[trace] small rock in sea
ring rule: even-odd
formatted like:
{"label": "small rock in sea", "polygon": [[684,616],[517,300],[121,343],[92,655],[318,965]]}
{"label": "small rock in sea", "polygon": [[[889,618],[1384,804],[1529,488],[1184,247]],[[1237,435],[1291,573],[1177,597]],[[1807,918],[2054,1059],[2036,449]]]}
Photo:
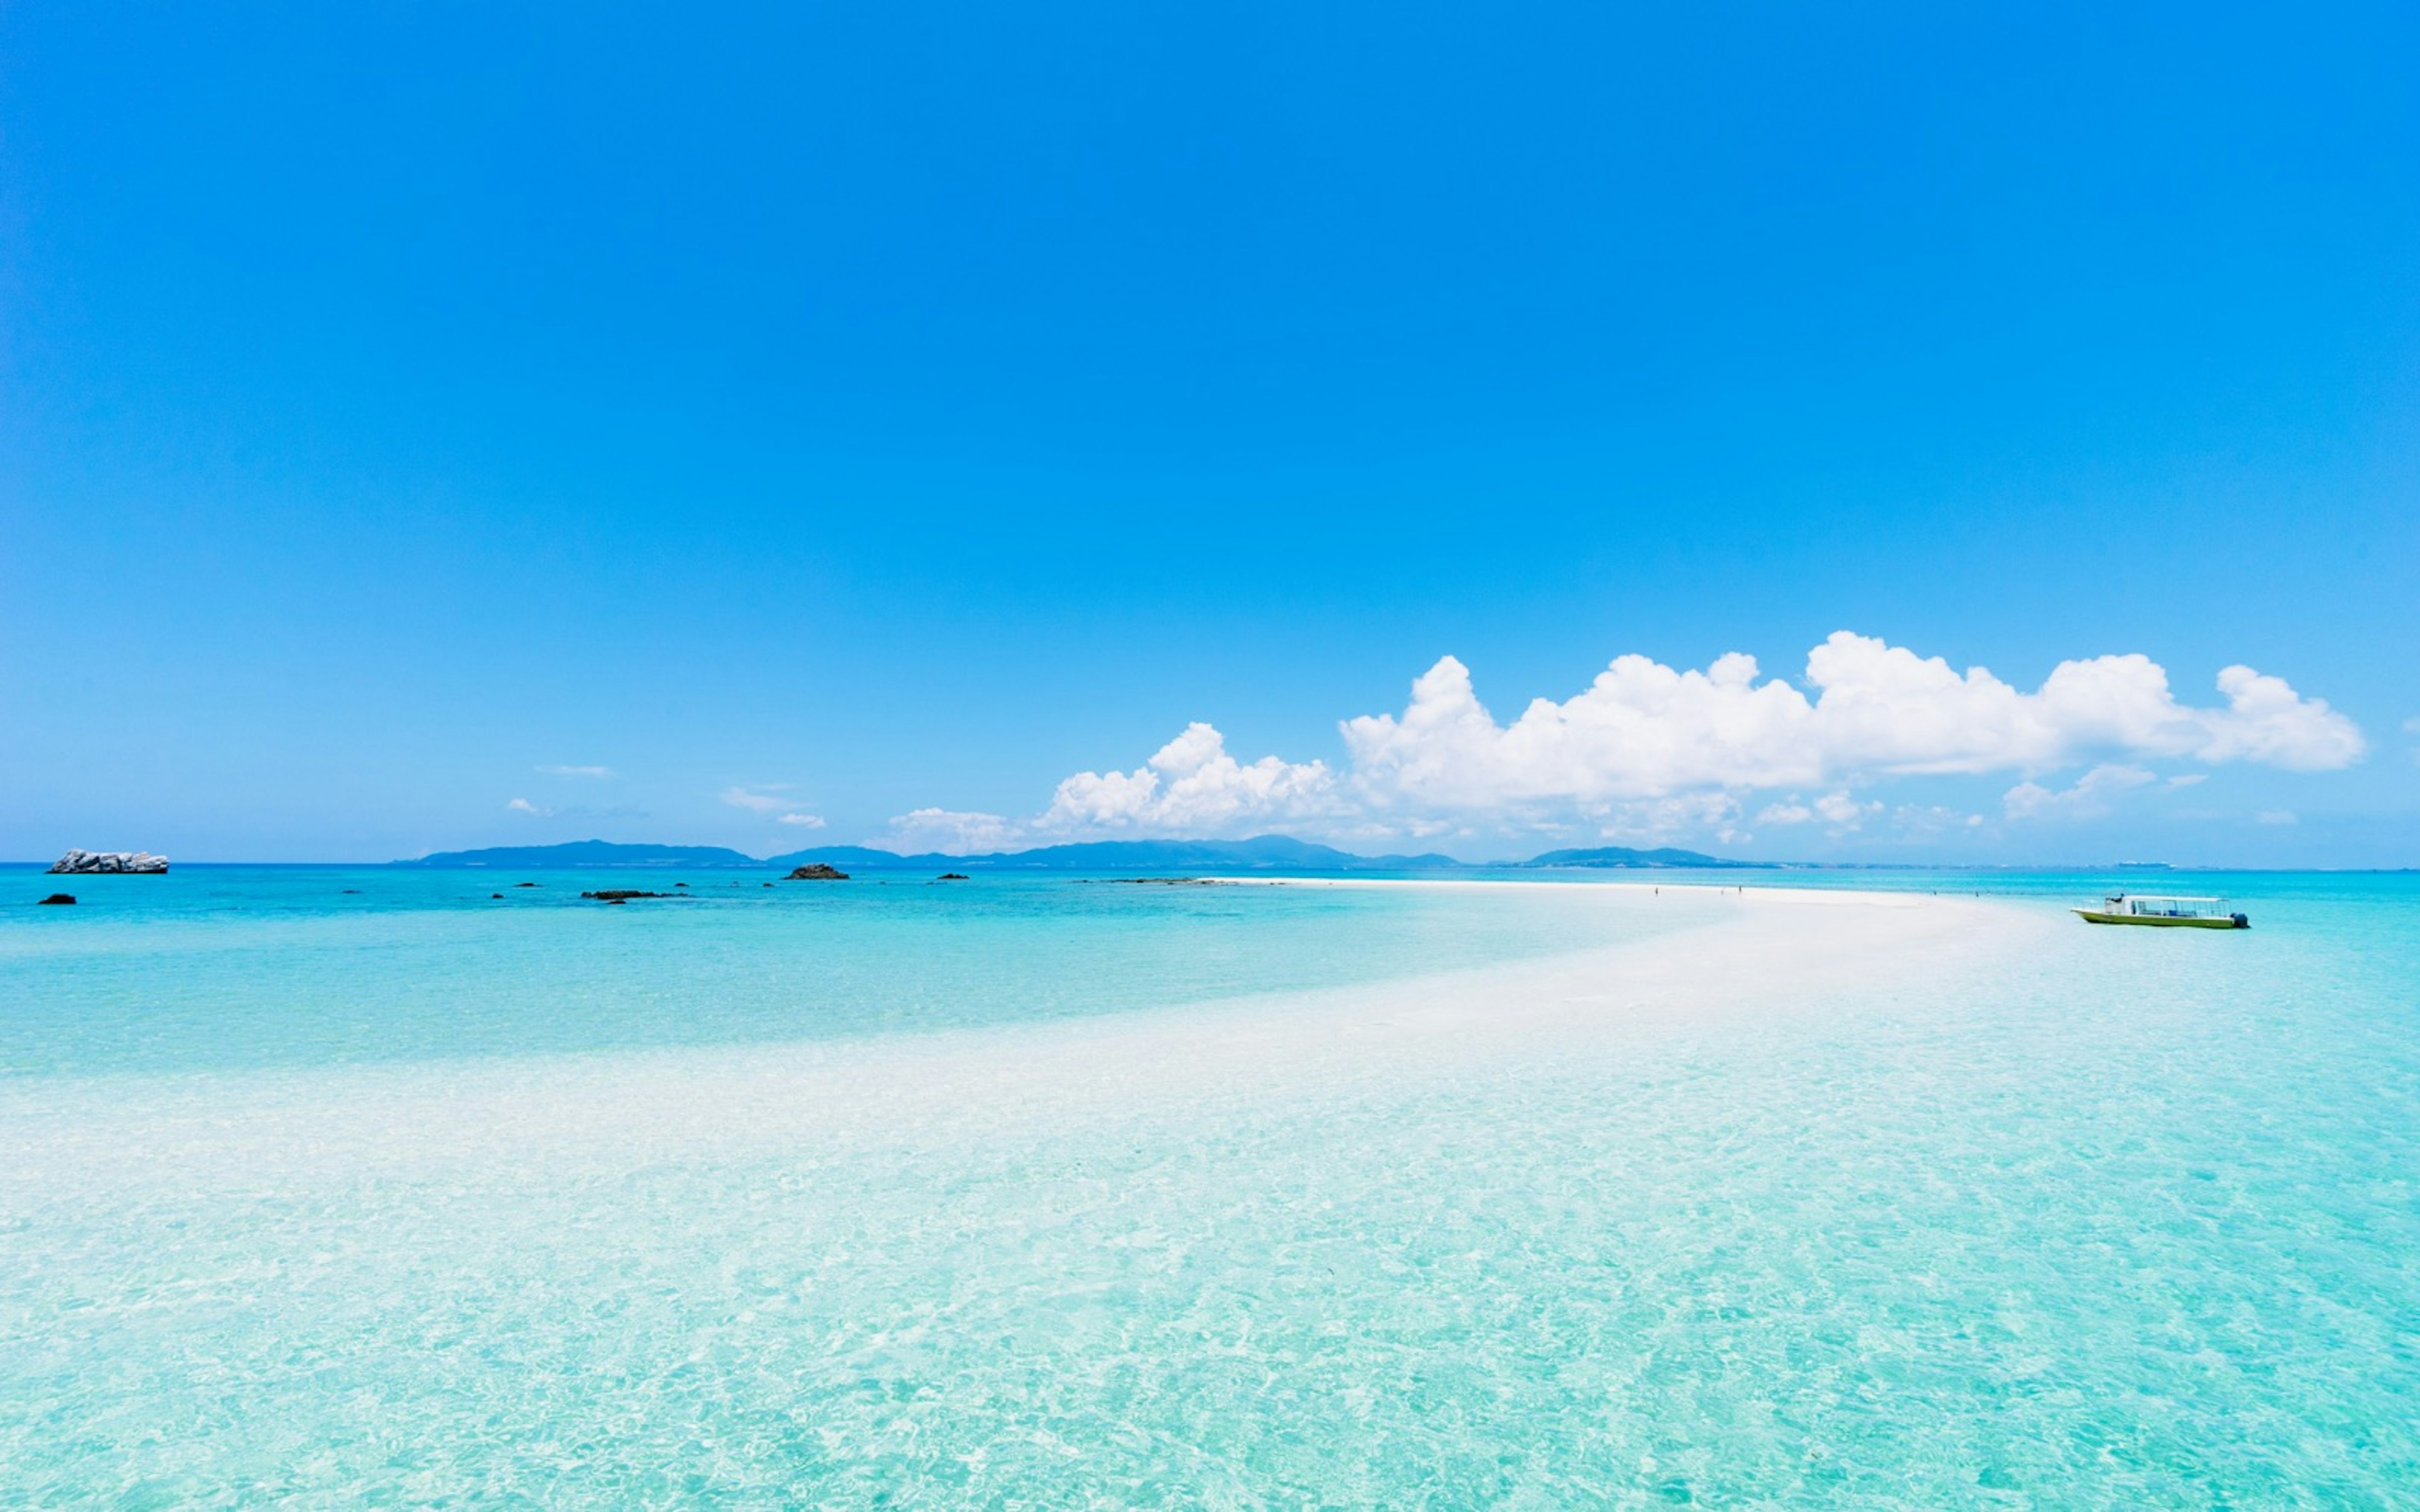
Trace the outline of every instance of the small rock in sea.
{"label": "small rock in sea", "polygon": [[685,882],[676,882],[675,885],[675,887],[686,887],[690,885]]}
{"label": "small rock in sea", "polygon": [[63,893],[54,893],[39,901],[42,905],[73,905],[77,902],[73,895]]}
{"label": "small rock in sea", "polygon": [[147,852],[123,853],[97,853],[71,848],[48,870],[50,873],[163,873],[169,870],[169,858]]}
{"label": "small rock in sea", "polygon": [[501,900],[502,894],[499,892],[490,894],[491,899],[497,900]]}
{"label": "small rock in sea", "polygon": [[797,867],[783,880],[848,880],[848,874],[827,864],[814,863]]}
{"label": "small rock in sea", "polygon": [[581,896],[584,899],[592,899],[607,903],[622,903],[631,899],[673,898],[678,895],[634,889],[609,889],[595,891],[583,891]]}
{"label": "small rock in sea", "polygon": [[514,885],[518,887],[528,888],[533,888],[539,887],[541,885],[533,881],[524,881]]}
{"label": "small rock in sea", "polygon": [[946,872],[938,877],[937,881],[970,880],[969,875],[954,872]]}
{"label": "small rock in sea", "polygon": [[768,888],[771,888],[774,885],[770,882],[765,882],[761,886]]}

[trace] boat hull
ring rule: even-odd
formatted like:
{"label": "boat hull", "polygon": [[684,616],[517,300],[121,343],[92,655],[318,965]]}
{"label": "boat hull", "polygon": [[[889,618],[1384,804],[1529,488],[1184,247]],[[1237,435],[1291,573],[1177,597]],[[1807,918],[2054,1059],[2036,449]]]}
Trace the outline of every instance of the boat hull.
{"label": "boat hull", "polygon": [[2248,928],[2248,924],[2231,917],[2168,917],[2146,915],[2116,914],[2099,911],[2078,909],[2073,911],[2086,922],[2100,924],[2223,930]]}

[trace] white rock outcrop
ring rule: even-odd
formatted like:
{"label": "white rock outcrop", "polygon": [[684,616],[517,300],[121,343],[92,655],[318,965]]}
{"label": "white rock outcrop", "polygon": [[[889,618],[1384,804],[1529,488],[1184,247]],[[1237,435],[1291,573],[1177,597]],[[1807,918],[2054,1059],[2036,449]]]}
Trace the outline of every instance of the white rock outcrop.
{"label": "white rock outcrop", "polygon": [[168,857],[147,852],[126,853],[97,853],[72,848],[49,869],[51,874],[115,872],[162,873],[170,870]]}

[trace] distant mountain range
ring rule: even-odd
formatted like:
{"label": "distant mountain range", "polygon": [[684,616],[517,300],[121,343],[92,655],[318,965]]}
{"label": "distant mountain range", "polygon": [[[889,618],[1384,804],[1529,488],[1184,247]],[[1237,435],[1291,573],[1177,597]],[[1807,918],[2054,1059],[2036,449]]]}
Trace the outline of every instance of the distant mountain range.
{"label": "distant mountain range", "polygon": [[[932,853],[906,855],[861,846],[825,846],[763,858],[722,847],[618,843],[594,840],[545,846],[504,847],[437,853],[392,865],[421,868],[544,869],[649,868],[667,869],[784,869],[819,862],[845,869],[1093,872],[1331,872],[1471,870],[1467,864],[1439,854],[1361,856],[1289,837],[1270,835],[1237,841],[1129,841],[1088,842],[974,856]],[[1746,868],[1766,864],[1728,860],[1686,850],[1603,847],[1548,852],[1528,861],[1501,864],[1525,868],[1661,869]]]}

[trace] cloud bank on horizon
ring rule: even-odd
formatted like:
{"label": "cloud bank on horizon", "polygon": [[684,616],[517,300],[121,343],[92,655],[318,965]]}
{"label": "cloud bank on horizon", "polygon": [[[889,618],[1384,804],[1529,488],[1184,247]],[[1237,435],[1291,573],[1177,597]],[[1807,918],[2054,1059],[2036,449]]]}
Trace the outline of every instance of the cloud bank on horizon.
{"label": "cloud bank on horizon", "polygon": [[[1702,670],[1677,670],[1638,655],[1620,656],[1582,691],[1560,702],[1540,697],[1505,723],[1479,701],[1468,668],[1449,655],[1414,681],[1404,711],[1348,718],[1339,725],[1350,762],[1237,761],[1213,725],[1196,721],[1133,771],[1080,772],[1061,780],[1047,809],[1026,820],[932,808],[894,818],[890,840],[920,848],[971,851],[1064,839],[1307,830],[1341,837],[1422,839],[1480,825],[1564,834],[1586,827],[1610,839],[1706,829],[1728,841],[1744,839],[1747,801],[1759,793],[1790,793],[1756,812],[1756,823],[1854,828],[1885,807],[1854,792],[1889,778],[2006,773],[2023,779],[2002,800],[2009,820],[2102,812],[2117,795],[2161,779],[2141,763],[2254,764],[2294,772],[2337,770],[2361,759],[2367,746],[2357,726],[2320,699],[2303,697],[2285,681],[2236,664],[2217,674],[2220,705],[2188,705],[2174,696],[2164,669],[2141,654],[2063,661],[2030,693],[1977,666],[1963,671],[1880,640],[1840,630],[1808,653],[1804,686],[1763,678],[1754,656],[1731,652]],[[1916,827],[1980,825],[1983,816],[1936,809],[1905,811]],[[2090,767],[2071,787],[2054,791],[2035,779],[2079,765]]]}

